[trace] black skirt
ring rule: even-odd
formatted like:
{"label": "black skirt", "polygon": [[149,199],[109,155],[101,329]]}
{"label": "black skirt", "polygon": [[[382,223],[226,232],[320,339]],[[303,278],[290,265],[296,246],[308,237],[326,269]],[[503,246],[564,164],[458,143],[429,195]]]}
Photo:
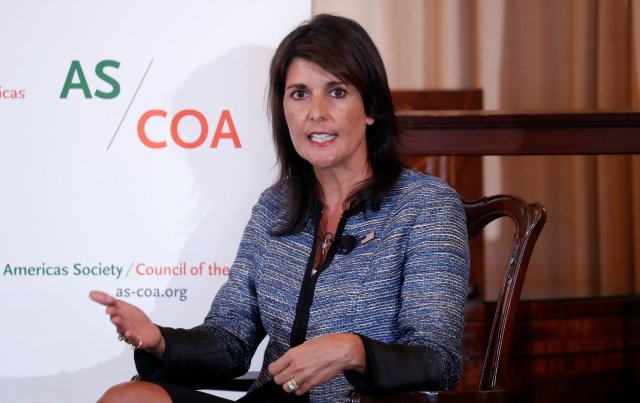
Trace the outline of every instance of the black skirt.
{"label": "black skirt", "polygon": [[[269,382],[254,390],[235,402],[250,403],[302,403],[309,402],[309,398],[308,393],[302,396],[298,396],[293,393],[286,393],[281,386],[276,384],[272,379]],[[159,382],[154,382],[165,389],[174,403],[214,403],[233,402],[227,399],[202,392],[187,387]]]}

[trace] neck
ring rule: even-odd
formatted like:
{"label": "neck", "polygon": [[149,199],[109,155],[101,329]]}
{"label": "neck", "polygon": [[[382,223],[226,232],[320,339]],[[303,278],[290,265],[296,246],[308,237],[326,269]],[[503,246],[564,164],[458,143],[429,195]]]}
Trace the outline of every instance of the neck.
{"label": "neck", "polygon": [[345,202],[362,183],[368,179],[371,175],[370,168],[367,166],[361,170],[356,172],[350,171],[344,171],[334,170],[330,171],[314,170],[315,175],[321,191],[322,202],[324,206],[325,212],[331,212],[342,211],[344,206]]}

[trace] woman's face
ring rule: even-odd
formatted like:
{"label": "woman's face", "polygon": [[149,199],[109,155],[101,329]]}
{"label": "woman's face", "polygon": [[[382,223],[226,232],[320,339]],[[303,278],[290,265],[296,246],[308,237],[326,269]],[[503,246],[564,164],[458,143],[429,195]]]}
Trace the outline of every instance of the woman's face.
{"label": "woman's face", "polygon": [[366,125],[373,124],[373,119],[366,115],[361,95],[356,88],[342,81],[334,75],[315,64],[300,58],[294,58],[289,67],[287,72],[283,104],[285,116],[293,145],[300,156],[313,165],[315,172],[332,170],[336,173],[343,170],[350,172],[360,173],[367,168]]}

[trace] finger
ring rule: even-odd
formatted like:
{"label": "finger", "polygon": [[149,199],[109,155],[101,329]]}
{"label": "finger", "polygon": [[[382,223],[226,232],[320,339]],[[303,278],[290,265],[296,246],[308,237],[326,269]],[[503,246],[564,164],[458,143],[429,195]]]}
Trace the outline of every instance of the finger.
{"label": "finger", "polygon": [[286,385],[286,382],[292,378],[292,377],[296,376],[300,377],[300,373],[295,371],[291,366],[289,366],[273,376],[273,379],[276,384],[281,385]]}
{"label": "finger", "polygon": [[131,330],[126,330],[123,334],[126,339],[130,341],[137,341],[137,339]]}
{"label": "finger", "polygon": [[301,396],[306,393],[313,387],[311,383],[302,381],[296,376],[288,379],[282,386],[283,390],[288,393],[293,393],[299,396]]}
{"label": "finger", "polygon": [[112,316],[111,316],[110,320],[118,329],[120,333],[124,332],[124,325],[123,320],[120,316],[116,315]]}
{"label": "finger", "polygon": [[310,384],[305,382],[305,383],[301,385],[299,383],[299,388],[294,392],[296,395],[301,396],[308,392],[311,388],[312,388]]}
{"label": "finger", "polygon": [[108,315],[113,316],[117,315],[119,312],[118,308],[114,306],[110,305],[105,309],[105,311]]}
{"label": "finger", "polygon": [[295,369],[293,365],[290,365],[279,373],[273,377],[274,382],[282,387],[286,391],[290,393],[295,391],[289,389],[289,385],[288,382],[292,379],[294,379],[295,383],[298,387],[298,388],[307,381],[309,377],[306,371],[299,369]]}
{"label": "finger", "polygon": [[296,393],[298,389],[299,391],[299,386],[297,382],[294,378],[289,378],[288,380],[281,385],[282,389],[287,393]]}
{"label": "finger", "polygon": [[101,291],[95,290],[94,290],[89,293],[89,297],[94,301],[100,304],[105,305],[107,304],[107,300],[108,294],[105,293]]}
{"label": "finger", "polygon": [[314,384],[312,383],[313,379],[313,374],[306,370],[302,370],[295,373],[290,374],[286,377],[287,381],[284,382],[283,386],[288,389],[288,382],[289,380],[293,379],[298,389],[292,391],[288,390],[288,391],[296,394],[297,395],[302,395],[308,392],[312,388]]}
{"label": "finger", "polygon": [[138,343],[139,340],[134,333],[130,330],[126,330],[123,334],[127,343],[134,345]]}
{"label": "finger", "polygon": [[108,294],[104,292],[96,290],[94,290],[89,293],[89,297],[96,302],[100,304],[110,306],[110,305],[114,305],[117,301],[115,298]]}
{"label": "finger", "polygon": [[120,328],[121,327],[116,326],[116,331],[118,335],[118,340],[121,341],[125,341],[126,339],[124,335],[124,329]]}
{"label": "finger", "polygon": [[277,384],[281,384],[288,380],[283,378],[284,374],[281,373],[290,365],[290,359],[287,354],[286,354],[281,357],[272,363],[268,367],[269,374],[273,377]]}

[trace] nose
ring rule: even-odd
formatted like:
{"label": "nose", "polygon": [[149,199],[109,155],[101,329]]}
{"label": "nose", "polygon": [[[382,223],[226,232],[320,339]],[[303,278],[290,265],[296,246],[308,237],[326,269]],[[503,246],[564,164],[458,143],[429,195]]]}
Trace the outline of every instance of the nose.
{"label": "nose", "polygon": [[326,101],[321,97],[316,96],[311,99],[310,105],[309,116],[310,120],[315,121],[321,121],[326,120],[328,111],[327,108]]}

